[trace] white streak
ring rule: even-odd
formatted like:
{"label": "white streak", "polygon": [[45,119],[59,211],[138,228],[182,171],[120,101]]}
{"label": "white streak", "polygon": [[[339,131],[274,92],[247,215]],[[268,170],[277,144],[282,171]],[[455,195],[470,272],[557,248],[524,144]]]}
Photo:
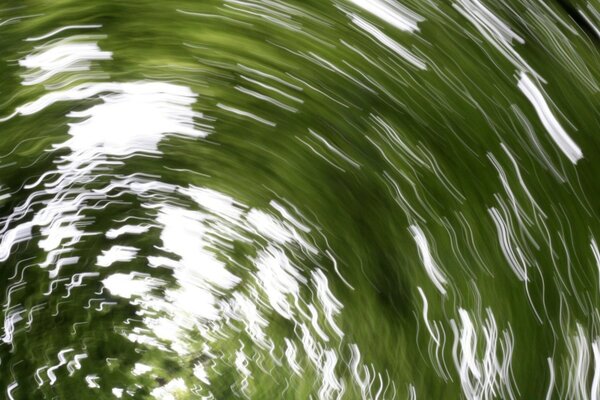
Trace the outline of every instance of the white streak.
{"label": "white streak", "polygon": [[410,10],[398,2],[393,2],[386,0],[350,0],[351,2],[397,28],[401,30],[410,32],[419,31],[418,23],[424,21],[423,17]]}
{"label": "white streak", "polygon": [[427,239],[421,228],[416,225],[412,225],[408,228],[417,246],[421,260],[429,277],[438,290],[443,294],[446,295],[446,290],[444,286],[447,282],[445,276],[438,266],[431,253]]}
{"label": "white streak", "polygon": [[149,292],[153,289],[163,285],[165,283],[157,278],[152,278],[148,275],[139,273],[132,272],[128,274],[117,273],[111,275],[103,280],[102,282],[105,288],[109,290],[112,295],[129,299],[134,296],[141,296]]}
{"label": "white streak", "polygon": [[526,73],[521,72],[518,87],[525,95],[534,107],[543,125],[560,149],[570,160],[574,165],[583,157],[583,153],[576,143],[571,139],[552,112],[541,91]]}
{"label": "white streak", "polygon": [[101,267],[107,267],[111,266],[114,262],[127,262],[132,260],[137,256],[138,249],[133,247],[116,245],[112,247],[108,250],[103,250],[102,255],[98,256],[97,261],[97,265]]}
{"label": "white streak", "polygon": [[367,33],[376,39],[380,43],[388,48],[414,66],[422,70],[426,70],[427,68],[426,64],[404,47],[385,34],[380,30],[368,22],[357,16],[353,16],[352,22]]}
{"label": "white streak", "polygon": [[[512,375],[510,370],[514,343],[511,330],[502,331],[502,338],[499,338],[498,328],[491,310],[487,308],[487,316],[477,330],[467,311],[459,308],[460,321],[460,329],[454,320],[450,320],[455,336],[455,342],[453,348],[453,356],[456,368],[460,376],[461,385],[466,399],[475,400],[497,398],[499,394],[501,398],[515,398],[512,388]],[[478,329],[483,334],[483,352],[482,357],[478,357],[478,352],[482,347],[478,343]],[[502,350],[497,351],[498,341]]]}
{"label": "white streak", "polygon": [[133,375],[137,376],[148,373],[149,372],[153,369],[149,366],[142,363],[136,363],[132,372]]}
{"label": "white streak", "polygon": [[140,225],[125,225],[117,229],[111,229],[106,232],[106,237],[110,239],[115,239],[122,235],[129,234],[133,234],[135,235],[147,232],[150,228],[148,226]]}
{"label": "white streak", "polygon": [[37,41],[41,40],[46,39],[64,31],[74,29],[91,29],[100,28],[103,26],[101,25],[69,25],[71,26],[66,26],[59,28],[44,35],[38,37],[28,38],[24,40],[27,41]]}

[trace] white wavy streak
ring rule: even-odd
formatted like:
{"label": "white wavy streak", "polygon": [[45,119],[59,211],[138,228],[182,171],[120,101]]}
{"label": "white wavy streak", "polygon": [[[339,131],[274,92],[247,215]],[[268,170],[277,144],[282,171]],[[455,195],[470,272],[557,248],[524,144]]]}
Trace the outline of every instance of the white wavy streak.
{"label": "white wavy streak", "polygon": [[351,355],[350,361],[348,363],[353,379],[360,389],[362,399],[367,399],[371,398],[371,389],[374,378],[372,378],[368,367],[361,363],[361,354],[357,344],[350,344],[349,348]]}
{"label": "white wavy streak", "polygon": [[319,268],[318,270],[311,272],[313,283],[317,291],[317,298],[323,309],[325,314],[325,317],[329,325],[337,335],[340,339],[344,334],[335,321],[336,316],[339,314],[343,306],[334,296],[332,292],[330,291],[327,278]]}
{"label": "white wavy streak", "polygon": [[[577,322],[576,329],[576,333],[567,339],[567,351],[568,357],[567,361],[566,388],[568,397],[585,400],[589,399],[594,400],[600,399],[600,339],[598,337],[591,342],[582,325]],[[591,382],[588,381],[591,377]]]}
{"label": "white wavy streak", "polygon": [[592,344],[592,350],[594,361],[594,370],[591,388],[591,400],[600,400],[600,338],[596,338]]}
{"label": "white wavy streak", "polygon": [[75,29],[91,29],[100,28],[103,26],[101,25],[68,25],[70,26],[65,26],[54,30],[48,33],[41,36],[29,38],[25,39],[25,41],[36,41],[43,40],[65,31]]}
{"label": "white wavy streak", "polygon": [[50,385],[53,385],[57,380],[56,374],[53,372],[55,371],[61,367],[67,364],[66,355],[67,354],[74,351],[74,349],[72,348],[68,348],[60,351],[57,356],[59,360],[59,363],[47,369],[47,377],[48,375]]}
{"label": "white wavy streak", "polygon": [[459,0],[452,6],[457,10],[471,22],[482,35],[508,60],[521,71],[526,71],[534,75],[537,79],[544,80],[527,63],[513,47],[512,42],[515,41],[521,44],[525,43],[523,39],[511,30],[509,26],[494,14],[479,0]]}
{"label": "white wavy streak", "polygon": [[22,315],[25,311],[20,309],[10,310],[5,312],[3,330],[3,334],[1,338],[2,342],[7,343],[7,344],[12,343],[15,332],[15,324],[23,320]]}
{"label": "white wavy streak", "polygon": [[548,385],[548,387],[545,400],[551,400],[552,398],[552,393],[553,395],[556,379],[556,374],[553,359],[550,357],[547,358],[548,368],[549,366],[550,381]]}
{"label": "white wavy streak", "polygon": [[593,237],[590,242],[590,247],[595,260],[599,275],[598,280],[599,288],[600,286],[600,250],[596,241]]}
{"label": "white wavy streak", "polygon": [[73,358],[72,360],[67,363],[67,369],[69,373],[69,376],[72,376],[76,371],[81,369],[82,367],[81,363],[80,361],[89,357],[86,353],[82,353],[80,354],[76,354]]}
{"label": "white wavy streak", "polygon": [[419,293],[422,298],[423,302],[423,315],[422,313],[423,320],[430,335],[433,340],[436,344],[436,346],[440,346],[440,339],[438,334],[434,332],[429,321],[428,316],[428,302],[426,297],[421,287],[417,287]]}
{"label": "white wavy streak", "polygon": [[7,386],[7,388],[6,392],[9,399],[10,400],[14,400],[14,397],[12,396],[12,392],[19,386],[17,382],[13,382]]}
{"label": "white wavy streak", "polygon": [[[487,28],[489,31],[494,33],[497,38],[505,42],[510,43],[514,40],[523,45],[524,41],[519,35],[512,31],[510,27],[497,16],[490,11],[480,0],[458,0],[457,3],[463,11],[468,12],[470,16],[483,26]],[[455,8],[458,8],[455,4]]]}
{"label": "white wavy streak", "polygon": [[322,329],[319,323],[319,314],[317,310],[314,306],[313,304],[308,304],[308,309],[310,313],[310,321],[313,328],[313,329],[321,339],[325,342],[329,342],[329,337]]}
{"label": "white wavy streak", "polygon": [[529,76],[525,73],[521,71],[518,87],[531,103],[534,107],[543,125],[554,141],[567,158],[574,164],[584,157],[580,148],[570,137],[552,112],[542,92]]}
{"label": "white wavy streak", "polygon": [[249,118],[256,121],[269,126],[274,127],[277,125],[276,123],[265,119],[247,111],[242,110],[234,107],[225,105],[221,103],[217,103],[217,107],[234,114]]}
{"label": "white wavy streak", "polygon": [[272,308],[283,317],[289,320],[294,320],[294,313],[291,303],[287,300],[288,295],[295,299],[294,303],[298,303],[300,294],[300,284],[305,284],[306,280],[300,273],[300,272],[290,261],[286,254],[279,248],[269,245],[266,249],[260,252],[257,256],[255,263],[257,270],[256,277],[266,294]]}
{"label": "white wavy streak", "polygon": [[[515,399],[512,387],[510,368],[513,348],[513,337],[509,330],[503,330],[503,341],[500,341],[498,334],[498,328],[491,310],[487,309],[487,318],[477,328],[466,310],[459,308],[460,327],[453,318],[450,322],[455,336],[455,342],[453,348],[453,359],[460,378],[463,393],[467,399],[492,399],[500,395],[504,398]],[[478,358],[478,330],[483,334],[484,350],[482,357]],[[501,350],[497,349],[499,340],[501,345]],[[498,352],[502,358],[498,359]]]}
{"label": "white wavy streak", "polygon": [[352,18],[352,22],[357,26],[370,35],[380,43],[391,50],[405,60],[417,68],[425,71],[427,68],[426,64],[407,49],[395,41],[373,25],[361,18],[354,15]]}
{"label": "white wavy streak", "polygon": [[138,235],[144,233],[148,231],[150,227],[147,225],[125,225],[118,228],[112,228],[106,232],[105,236],[110,239],[115,239],[123,235],[127,235],[129,234],[134,235]]}
{"label": "white wavy streak", "polygon": [[242,377],[241,388],[243,392],[246,392],[248,388],[248,381],[251,376],[251,372],[248,367],[248,359],[243,349],[244,347],[242,343],[242,346],[240,350],[236,351],[235,366],[238,371]]}
{"label": "white wavy streak", "polygon": [[336,366],[338,361],[336,352],[330,349],[324,351],[321,370],[323,378],[322,384],[318,394],[320,400],[325,400],[335,398],[339,399],[342,398],[345,388],[343,381],[339,378],[337,376],[335,372]]}
{"label": "white wavy streak", "polygon": [[511,268],[520,280],[526,282],[528,281],[528,265],[527,265],[520,249],[513,236],[509,223],[507,223],[497,208],[491,207],[488,211],[492,218],[496,226],[497,230],[500,247]]}
{"label": "white wavy streak", "polygon": [[24,242],[28,240],[32,237],[32,231],[33,223],[23,223],[9,230],[2,235],[0,243],[0,262],[4,262],[8,259],[11,253],[13,247],[20,243]]}
{"label": "white wavy streak", "polygon": [[295,374],[300,375],[303,371],[302,367],[298,364],[297,359],[297,350],[296,346],[293,341],[287,338],[284,338],[286,345],[285,355],[289,365],[292,370]]}
{"label": "white wavy streak", "polygon": [[437,289],[444,295],[446,294],[446,290],[444,286],[448,283],[444,273],[441,270],[434,259],[430,249],[428,241],[422,229],[416,225],[410,225],[409,230],[417,246],[421,260],[427,274]]}
{"label": "white wavy streak", "polygon": [[430,336],[430,340],[433,342],[435,357],[432,353],[432,344],[430,341],[429,351],[429,355],[437,374],[445,380],[448,380],[448,375],[442,363],[445,341],[445,336],[443,341],[442,338],[442,333],[444,335],[443,326],[441,330],[436,323],[436,321],[429,321],[428,314],[429,304],[424,292],[421,287],[416,287],[423,301],[423,306],[422,317],[427,330]]}
{"label": "white wavy streak", "polygon": [[[524,223],[524,221],[531,225],[532,223],[531,219],[528,216],[519,202],[508,181],[508,178],[506,172],[492,153],[488,153],[488,157],[497,171],[501,182],[504,188],[506,193],[510,200],[514,214],[518,220],[519,226],[523,232],[527,232],[527,227]],[[528,191],[525,189],[526,193]]]}
{"label": "white wavy streak", "polygon": [[268,349],[273,348],[273,343],[267,335],[264,329],[268,326],[268,322],[261,314],[257,306],[257,300],[252,300],[243,294],[236,292],[231,295],[232,297],[231,304],[232,312],[229,316],[237,320],[243,321],[246,326],[245,330],[256,344],[263,349]]}
{"label": "white wavy streak", "polygon": [[100,378],[95,374],[90,374],[85,377],[85,380],[89,388],[93,389],[100,388],[100,386],[95,382]]}
{"label": "white wavy streak", "polygon": [[269,205],[281,215],[285,220],[289,222],[295,227],[305,233],[310,233],[311,229],[307,226],[301,222],[288,211],[285,208],[285,207],[276,201],[273,200],[269,202]]}
{"label": "white wavy streak", "polygon": [[298,108],[292,107],[273,98],[265,95],[261,93],[255,91],[238,85],[239,86],[235,86],[235,89],[242,93],[246,94],[253,97],[267,102],[287,111],[294,113],[298,112]]}
{"label": "white wavy streak", "polygon": [[589,340],[581,325],[577,323],[577,330],[576,334],[568,338],[567,343],[567,353],[569,356],[567,374],[566,373],[567,383],[567,392],[569,398],[585,400],[589,400],[588,385],[588,380],[590,365],[590,345]]}
{"label": "white wavy streak", "polygon": [[401,30],[410,32],[419,31],[418,23],[424,21],[423,17],[405,7],[400,3],[387,0],[348,0],[352,3],[358,6],[393,26]]}

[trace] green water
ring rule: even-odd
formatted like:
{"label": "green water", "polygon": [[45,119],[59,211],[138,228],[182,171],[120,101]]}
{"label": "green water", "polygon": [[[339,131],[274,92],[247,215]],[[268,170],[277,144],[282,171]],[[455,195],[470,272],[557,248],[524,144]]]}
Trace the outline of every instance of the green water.
{"label": "green water", "polygon": [[357,0],[55,1],[5,1],[0,8],[0,281],[4,320],[0,345],[0,399],[210,399],[293,399],[597,399],[600,394],[600,239],[599,208],[600,4],[596,1]]}

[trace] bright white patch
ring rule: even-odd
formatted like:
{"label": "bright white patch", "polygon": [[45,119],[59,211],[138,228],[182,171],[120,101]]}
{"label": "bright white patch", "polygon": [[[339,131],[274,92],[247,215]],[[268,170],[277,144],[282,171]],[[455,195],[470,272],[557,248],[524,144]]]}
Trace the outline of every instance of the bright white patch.
{"label": "bright white patch", "polygon": [[148,226],[140,225],[125,225],[117,229],[111,229],[106,233],[106,237],[110,239],[115,239],[122,235],[129,234],[133,234],[135,235],[147,232],[150,228]]}
{"label": "bright white patch", "polygon": [[426,64],[407,49],[398,43],[371,24],[357,16],[352,16],[352,22],[367,33],[373,37],[379,42],[388,48],[414,66],[422,70],[426,70],[427,68]]}
{"label": "bright white patch", "polygon": [[159,279],[153,278],[146,274],[132,272],[128,274],[117,273],[109,276],[102,281],[104,287],[110,291],[112,295],[130,299],[132,296],[141,296],[149,292],[153,289],[163,285],[165,283]]}
{"label": "bright white patch", "polygon": [[447,283],[445,276],[434,259],[431,253],[427,239],[424,233],[420,227],[416,225],[410,225],[409,230],[417,246],[421,260],[429,277],[438,290],[443,294],[446,294],[445,286]]}
{"label": "bright white patch", "polygon": [[16,114],[29,115],[40,111],[56,102],[82,100],[93,97],[101,93],[112,93],[102,97],[104,102],[81,112],[71,112],[68,117],[84,120],[71,125],[69,133],[72,137],[57,148],[68,147],[76,153],[66,158],[73,161],[79,160],[77,165],[100,154],[119,156],[131,155],[136,152],[156,153],[158,144],[165,135],[181,135],[191,137],[205,137],[206,133],[195,128],[194,119],[202,116],[192,110],[191,106],[195,101],[195,94],[187,87],[160,82],[134,82],[130,83],[91,83],[82,84],[67,90],[51,92],[30,103],[17,108]]}
{"label": "bright white patch", "polygon": [[405,7],[400,3],[387,0],[350,0],[351,2],[397,28],[401,30],[411,32],[419,30],[417,23],[424,21],[424,18]]}
{"label": "bright white patch", "polygon": [[184,194],[188,196],[201,206],[216,215],[229,221],[237,221],[240,217],[243,210],[242,210],[241,206],[230,197],[216,191],[209,189],[192,186],[189,188],[179,190]]}
{"label": "bright white patch", "polygon": [[202,214],[196,212],[174,207],[164,206],[157,220],[164,227],[161,236],[164,249],[180,257],[180,261],[175,263],[167,262],[167,266],[174,267],[175,276],[182,285],[201,285],[204,281],[221,288],[232,289],[240,279],[227,270],[222,262],[217,260],[212,252],[206,251],[204,237],[207,229],[203,223],[204,218]]}
{"label": "bright white patch", "polygon": [[534,107],[543,125],[560,149],[569,159],[575,165],[579,160],[583,158],[583,153],[576,143],[571,139],[552,112],[542,92],[526,73],[521,72],[518,87],[525,95]]}
{"label": "bright white patch", "polygon": [[160,400],[175,400],[179,398],[183,394],[187,393],[188,389],[182,378],[177,378],[172,380],[164,386],[155,389],[150,393],[155,399]]}
{"label": "bright white patch", "polygon": [[124,390],[121,388],[112,388],[112,393],[115,397],[120,398],[122,398]]}
{"label": "bright white patch", "polygon": [[137,256],[138,249],[133,247],[116,245],[112,247],[108,250],[103,250],[102,255],[98,256],[97,261],[97,265],[101,267],[107,267],[111,266],[114,262],[125,262],[133,260]]}
{"label": "bright white patch", "polygon": [[111,59],[112,53],[105,51],[101,51],[96,43],[78,43],[73,41],[74,38],[67,38],[59,41],[48,46],[37,47],[38,52],[28,55],[23,59],[19,61],[19,65],[30,69],[32,71],[25,75],[23,85],[32,85],[41,83],[49,79],[58,73],[67,72],[84,71],[90,69],[91,62],[97,60],[106,60]]}
{"label": "bright white patch", "polygon": [[[567,387],[567,396],[564,398],[583,399],[588,399],[591,397],[596,400],[599,395],[600,371],[598,370],[600,358],[600,337],[591,343],[581,324],[577,323],[577,330],[576,334],[567,338],[567,344],[568,363],[566,367]],[[594,358],[594,368],[592,368],[590,349]],[[589,376],[593,376],[592,384],[590,389]]]}
{"label": "bright white patch", "polygon": [[208,376],[204,367],[201,363],[198,363],[194,365],[193,372],[194,376],[202,382],[208,385],[210,383],[208,377]]}
{"label": "bright white patch", "polygon": [[90,157],[90,152],[100,152],[104,154],[119,156],[129,155],[135,152],[156,152],[158,144],[166,134],[178,134],[191,137],[206,136],[203,132],[196,130],[194,126],[194,118],[198,116],[190,107],[196,98],[189,88],[160,82],[142,82],[119,85],[120,93],[103,96],[103,103],[81,112],[71,112],[68,117],[86,119],[78,123],[72,124],[69,132],[72,138],[59,147],[68,147],[82,156]]}
{"label": "bright white patch", "polygon": [[[262,236],[279,244],[286,244],[294,241],[301,245],[302,248],[310,253],[317,254],[317,249],[302,237],[294,227],[298,221],[284,221],[277,219],[272,215],[256,209],[251,209],[246,216],[247,222]],[[306,232],[307,228],[301,225],[298,228]]]}
{"label": "bright white patch", "polygon": [[250,224],[255,227],[260,234],[271,240],[273,240],[281,244],[285,244],[292,240],[292,232],[285,226],[270,215],[262,211],[253,209],[247,214],[247,219]]}
{"label": "bright white patch", "polygon": [[142,363],[136,363],[132,372],[133,375],[137,376],[148,373],[149,372],[153,369],[149,366]]}

